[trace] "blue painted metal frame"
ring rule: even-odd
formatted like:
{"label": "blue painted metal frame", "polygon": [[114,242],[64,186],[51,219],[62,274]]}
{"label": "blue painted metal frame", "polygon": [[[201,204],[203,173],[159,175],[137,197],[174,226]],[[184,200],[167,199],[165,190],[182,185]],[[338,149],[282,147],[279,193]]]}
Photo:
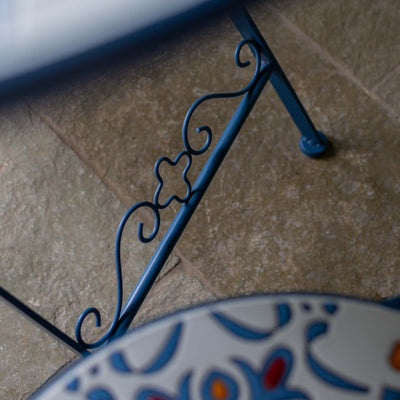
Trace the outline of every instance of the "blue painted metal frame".
{"label": "blue painted metal frame", "polygon": [[272,72],[270,77],[270,81],[302,135],[299,142],[299,146],[302,152],[308,156],[313,157],[321,157],[327,146],[327,140],[325,136],[322,132],[316,130],[311,120],[286,76],[256,25],[245,8],[241,8],[239,12],[235,12],[231,17],[238,30],[245,39],[250,39],[256,41],[262,50],[262,55],[272,67]]}
{"label": "blue painted metal frame", "polygon": [[2,298],[6,301],[18,311],[20,312],[41,328],[63,343],[64,345],[68,347],[73,351],[77,353],[85,356],[91,353],[85,348],[49,322],[10,293],[1,287],[0,288],[0,298]]}
{"label": "blue painted metal frame", "polygon": [[[210,94],[201,97],[191,105],[185,117],[182,128],[182,138],[185,149],[172,160],[162,156],[155,164],[154,173],[159,183],[154,195],[153,202],[145,201],[137,203],[130,208],[123,217],[118,228],[115,241],[115,255],[117,286],[117,301],[114,318],[106,334],[94,343],[86,343],[81,335],[82,324],[88,315],[94,314],[97,327],[101,324],[100,312],[94,307],[86,309],[78,319],[76,326],[77,342],[67,336],[7,292],[2,289],[0,295],[43,328],[75,351],[85,355],[90,354],[87,349],[97,348],[125,334],[198,205],[267,82],[271,82],[301,133],[300,148],[306,155],[313,157],[321,156],[327,147],[326,137],[315,128],[292,87],[264,39],[246,10],[241,7],[235,10],[231,17],[243,39],[236,48],[235,61],[238,67],[245,68],[250,65],[250,61],[242,61],[240,57],[241,50],[246,46],[250,47],[255,59],[254,72],[251,81],[242,89],[235,92]],[[152,241],[158,234],[160,223],[160,210],[167,207],[174,200],[182,204],[180,208],[124,306],[122,306],[123,288],[120,249],[122,236],[126,223],[136,210],[146,208],[152,211],[154,218],[154,226],[150,236],[145,236],[143,232],[143,223],[138,223],[138,238],[145,243]],[[204,153],[209,149],[212,139],[212,130],[206,125],[198,127],[195,131],[205,133],[205,142],[200,149],[193,148],[190,143],[188,133],[189,122],[196,109],[205,101],[216,98],[225,98],[243,96],[243,98],[210,155],[198,177],[192,185],[187,176],[193,157]],[[164,183],[158,169],[162,163],[166,162],[173,166],[182,158],[186,158],[186,166],[182,175],[187,188],[186,194],[182,199],[175,195],[169,197],[165,203],[160,204],[159,196]]]}
{"label": "blue painted metal frame", "polygon": [[[88,348],[95,348],[125,334],[173,249],[226,155],[267,82],[270,80],[302,134],[300,146],[303,152],[312,157],[320,156],[326,148],[327,141],[324,135],[316,130],[296,94],[255,24],[245,9],[240,7],[232,15],[232,20],[243,37],[235,52],[235,62],[239,67],[244,68],[250,65],[249,61],[242,62],[239,54],[245,45],[249,46],[256,60],[254,74],[249,84],[240,91],[228,93],[219,93],[202,96],[189,108],[184,120],[182,130],[182,138],[185,148],[173,161],[165,157],[160,158],[155,165],[154,172],[159,182],[152,202],[140,202],[131,207],[122,219],[116,235],[115,254],[118,288],[116,310],[111,326],[103,337],[94,343],[87,343],[82,339],[81,330],[83,322],[89,314],[94,314],[97,327],[101,321],[99,311],[93,307],[84,311],[79,318],[76,327],[76,336],[79,344]],[[153,231],[149,237],[144,237],[142,222],[138,227],[138,238],[143,242],[149,242],[156,237],[160,224],[160,209],[167,207],[174,199],[182,205],[123,308],[122,307],[122,283],[120,249],[122,233],[126,223],[135,211],[140,208],[147,208],[152,211],[155,219]],[[205,101],[216,98],[224,98],[242,96],[243,98],[210,155],[193,186],[187,178],[187,173],[191,166],[193,156],[205,153],[211,144],[212,132],[208,126],[197,127],[197,132],[206,132],[206,143],[198,150],[191,148],[188,137],[189,121],[197,107]],[[160,204],[158,198],[164,182],[159,173],[159,165],[164,161],[175,166],[182,157],[187,157],[187,163],[182,175],[187,187],[187,192],[184,198],[180,198],[175,195],[171,196],[164,204]]]}

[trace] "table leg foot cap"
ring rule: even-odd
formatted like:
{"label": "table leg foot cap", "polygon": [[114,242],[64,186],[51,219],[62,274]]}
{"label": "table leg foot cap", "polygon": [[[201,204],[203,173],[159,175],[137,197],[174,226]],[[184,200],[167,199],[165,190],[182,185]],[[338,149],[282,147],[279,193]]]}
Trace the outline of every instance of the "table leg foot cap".
{"label": "table leg foot cap", "polygon": [[306,155],[313,158],[317,158],[322,156],[327,147],[328,141],[325,135],[321,131],[317,131],[322,143],[318,143],[318,141],[314,138],[308,138],[304,136],[301,136],[299,143],[300,150]]}

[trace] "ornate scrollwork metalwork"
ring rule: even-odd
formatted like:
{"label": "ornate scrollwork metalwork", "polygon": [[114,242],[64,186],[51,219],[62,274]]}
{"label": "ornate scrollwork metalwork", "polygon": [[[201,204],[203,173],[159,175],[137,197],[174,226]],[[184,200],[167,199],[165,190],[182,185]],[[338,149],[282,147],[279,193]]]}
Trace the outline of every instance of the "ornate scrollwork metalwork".
{"label": "ornate scrollwork metalwork", "polygon": [[251,81],[242,89],[235,92],[218,93],[208,94],[197,99],[188,110],[184,119],[182,130],[182,138],[186,151],[193,155],[199,155],[204,153],[210,146],[212,139],[212,132],[211,128],[205,125],[196,128],[196,132],[200,133],[201,131],[205,131],[207,135],[205,144],[198,150],[193,149],[189,143],[188,134],[188,128],[190,120],[195,110],[205,101],[218,98],[229,98],[241,96],[252,89],[256,83],[261,71],[261,57],[259,45],[255,41],[247,39],[240,42],[236,48],[234,57],[236,65],[241,68],[244,68],[250,65],[250,61],[241,62],[240,55],[241,51],[246,44],[251,48],[256,59],[256,66]]}
{"label": "ornate scrollwork metalwork", "polygon": [[[158,209],[162,209],[168,207],[170,203],[174,200],[180,203],[184,203],[188,201],[191,195],[192,190],[192,186],[187,176],[187,174],[192,164],[192,157],[187,151],[183,151],[178,154],[174,161],[172,161],[167,157],[162,157],[158,159],[155,165],[154,169],[154,173],[159,183],[156,189],[153,200],[154,204]],[[164,182],[159,172],[159,168],[162,162],[165,162],[174,167],[185,155],[187,158],[187,162],[182,174],[182,178],[186,185],[187,189],[184,198],[181,198],[176,195],[172,195],[162,204],[159,203],[159,197],[163,187]]]}
{"label": "ornate scrollwork metalwork", "polygon": [[[117,327],[121,315],[123,291],[121,257],[120,253],[121,247],[121,242],[123,231],[128,220],[137,209],[148,208],[153,212],[154,218],[154,226],[152,231],[148,237],[144,235],[142,221],[138,225],[138,229],[137,233],[139,240],[145,243],[151,242],[157,235],[160,225],[160,215],[159,210],[168,207],[170,203],[174,200],[180,203],[184,203],[188,202],[192,195],[192,186],[187,176],[189,170],[192,164],[192,160],[193,156],[201,155],[208,150],[212,141],[212,131],[209,126],[203,125],[196,128],[196,133],[205,132],[206,136],[204,144],[198,149],[194,149],[189,142],[188,133],[189,122],[196,109],[205,101],[218,98],[228,98],[241,96],[250,91],[256,84],[261,72],[262,63],[260,46],[255,41],[246,39],[240,42],[236,48],[235,55],[235,62],[238,67],[244,68],[250,65],[250,61],[241,61],[240,54],[244,46],[250,47],[255,58],[256,64],[252,78],[248,84],[243,88],[234,92],[219,93],[207,94],[197,99],[188,110],[185,116],[182,127],[182,138],[185,150],[179,153],[173,161],[167,157],[162,157],[157,160],[154,167],[154,173],[158,181],[158,185],[154,194],[153,203],[147,201],[139,202],[129,208],[121,220],[116,234],[115,245],[115,260],[117,287],[117,303],[113,320],[107,332],[98,340],[92,343],[88,343],[83,340],[81,331],[83,323],[88,315],[93,314],[95,318],[95,323],[98,328],[101,324],[101,318],[99,310],[93,307],[86,309],[79,317],[76,324],[75,332],[77,340],[81,345],[89,349],[99,347],[112,337]],[[187,162],[182,174],[182,178],[186,185],[187,190],[185,195],[182,199],[176,195],[171,195],[164,203],[160,204],[159,197],[164,183],[159,171],[160,164],[165,162],[174,167],[183,157],[187,157]]]}

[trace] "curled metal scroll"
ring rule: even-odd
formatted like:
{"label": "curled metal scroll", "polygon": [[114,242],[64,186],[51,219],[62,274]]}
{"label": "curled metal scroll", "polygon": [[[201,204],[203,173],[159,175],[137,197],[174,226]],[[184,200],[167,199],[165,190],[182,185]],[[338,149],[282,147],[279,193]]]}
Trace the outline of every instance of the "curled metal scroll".
{"label": "curled metal scroll", "polygon": [[256,66],[251,81],[242,89],[235,92],[218,93],[208,94],[197,99],[190,107],[185,116],[182,128],[182,138],[186,151],[194,155],[199,155],[204,153],[210,146],[212,138],[212,132],[211,128],[205,125],[196,128],[196,132],[200,133],[201,131],[205,131],[207,135],[205,144],[198,150],[193,149],[189,143],[188,134],[188,128],[190,120],[194,112],[198,107],[199,105],[208,100],[219,98],[231,98],[241,96],[252,89],[255,85],[259,77],[261,70],[261,58],[260,49],[258,43],[252,40],[247,39],[240,42],[236,48],[234,57],[236,65],[241,68],[244,68],[250,65],[250,61],[241,62],[240,55],[241,51],[244,46],[247,45],[251,48],[256,59]]}
{"label": "curled metal scroll", "polygon": [[[128,220],[136,210],[143,208],[148,208],[153,212],[154,220],[154,226],[152,231],[149,236],[145,236],[143,230],[144,226],[141,221],[138,225],[138,229],[137,233],[139,240],[145,243],[151,242],[157,235],[160,225],[160,215],[159,210],[168,207],[170,203],[174,200],[180,203],[184,203],[188,202],[192,194],[192,186],[187,176],[189,170],[192,164],[192,157],[205,153],[208,149],[212,141],[212,131],[209,126],[203,125],[196,128],[196,133],[205,132],[206,136],[204,144],[198,149],[194,149],[190,144],[188,136],[188,130],[190,119],[197,108],[205,101],[218,98],[229,98],[241,96],[252,90],[259,78],[262,64],[260,47],[254,40],[243,40],[237,46],[235,52],[235,62],[238,67],[244,68],[250,65],[250,61],[241,61],[240,54],[244,46],[249,46],[255,57],[256,64],[252,78],[248,84],[240,90],[232,92],[207,94],[197,99],[188,110],[184,119],[182,127],[182,138],[185,150],[179,153],[174,160],[164,157],[159,158],[154,165],[154,173],[158,181],[158,185],[154,194],[153,203],[146,201],[139,202],[129,208],[121,220],[117,230],[115,241],[115,262],[117,286],[117,302],[112,323],[105,334],[98,340],[92,343],[86,343],[82,337],[82,325],[87,316],[94,315],[95,319],[95,323],[98,328],[101,324],[101,315],[97,308],[91,307],[85,310],[78,318],[75,329],[75,334],[78,342],[86,348],[91,349],[99,347],[111,338],[118,326],[118,323],[121,315],[123,292],[121,257],[121,242],[123,231]],[[187,160],[186,165],[183,171],[182,176],[187,188],[185,196],[182,198],[174,194],[169,197],[164,203],[160,203],[159,198],[164,183],[159,171],[160,165],[165,162],[174,167],[185,156]]]}

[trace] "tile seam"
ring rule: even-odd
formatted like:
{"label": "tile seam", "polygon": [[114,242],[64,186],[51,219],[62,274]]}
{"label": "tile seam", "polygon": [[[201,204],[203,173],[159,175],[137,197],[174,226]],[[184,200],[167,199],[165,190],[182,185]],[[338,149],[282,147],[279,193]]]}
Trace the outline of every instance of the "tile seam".
{"label": "tile seam", "polygon": [[89,161],[82,151],[70,140],[68,140],[67,136],[54,122],[51,118],[44,114],[39,110],[34,107],[30,104],[28,104],[29,110],[33,113],[37,115],[40,119],[57,137],[66,147],[70,149],[87,168],[111,191],[124,206],[129,207],[131,204],[127,197],[121,193],[110,179],[106,177],[108,171],[102,172],[93,162]]}
{"label": "tile seam", "polygon": [[270,4],[269,3],[266,7],[281,20],[284,25],[303,42],[304,46],[314,53],[318,54],[323,60],[334,67],[338,74],[344,77],[363,92],[370,98],[393,120],[397,123],[400,121],[400,117],[396,111],[388,104],[371,90],[366,87],[351,71],[338,61],[327,51],[305,33],[280,11]]}
{"label": "tile seam", "polygon": [[372,92],[376,92],[380,87],[386,83],[391,79],[399,72],[400,72],[400,65],[399,65],[393,69],[393,70],[389,72],[377,82],[375,84],[371,89]]}
{"label": "tile seam", "polygon": [[[107,189],[111,191],[124,206],[128,208],[132,205],[128,198],[121,193],[113,182],[106,177],[107,171],[103,173],[91,162],[87,158],[80,149],[69,140],[67,139],[66,135],[54,122],[51,118],[44,114],[39,110],[28,104],[28,107],[30,111],[38,116],[44,124],[50,128],[62,143],[73,152],[84,165],[104,184]],[[158,277],[156,281],[160,281],[179,265],[183,265],[186,271],[191,271],[190,275],[200,281],[206,288],[208,290],[217,297],[223,297],[203,275],[195,269],[191,261],[185,258],[179,250],[176,247],[171,254],[177,257],[179,261],[164,275]],[[147,213],[138,211],[137,217],[148,223],[150,218],[150,217]]]}
{"label": "tile seam", "polygon": [[205,288],[218,298],[226,297],[218,289],[211,284],[207,278],[205,278],[203,274],[195,267],[193,263],[184,256],[179,249],[175,249],[174,254],[179,258],[184,269],[189,275],[198,280],[203,284]]}

